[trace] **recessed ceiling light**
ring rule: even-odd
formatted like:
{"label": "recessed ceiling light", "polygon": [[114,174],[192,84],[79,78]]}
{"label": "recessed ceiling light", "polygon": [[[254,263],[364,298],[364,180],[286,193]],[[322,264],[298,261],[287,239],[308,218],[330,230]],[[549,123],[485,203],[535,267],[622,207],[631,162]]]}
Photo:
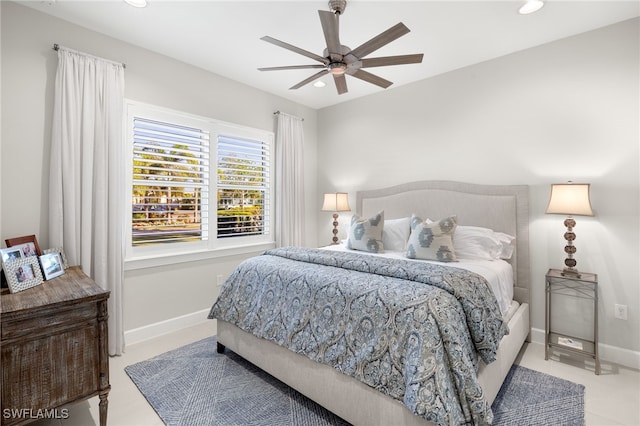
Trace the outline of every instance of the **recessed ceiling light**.
{"label": "recessed ceiling light", "polygon": [[326,83],[322,81],[316,81],[316,82],[312,84],[316,87],[322,88],[320,87],[325,87],[326,85]]}
{"label": "recessed ceiling light", "polygon": [[530,14],[535,12],[541,9],[544,5],[544,4],[543,0],[528,0],[525,4],[520,7],[519,12],[521,14]]}
{"label": "recessed ceiling light", "polygon": [[141,8],[143,8],[147,6],[147,1],[145,0],[124,0],[126,3],[134,7]]}

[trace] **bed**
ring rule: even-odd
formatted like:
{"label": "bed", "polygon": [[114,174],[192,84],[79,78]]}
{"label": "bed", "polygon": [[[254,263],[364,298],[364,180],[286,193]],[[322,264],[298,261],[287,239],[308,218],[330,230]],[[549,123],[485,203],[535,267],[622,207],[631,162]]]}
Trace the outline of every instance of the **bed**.
{"label": "bed", "polygon": [[[447,181],[421,181],[375,190],[359,191],[356,196],[356,211],[359,216],[367,218],[383,210],[385,222],[414,216],[436,219],[455,216],[458,225],[481,227],[516,237],[513,252],[507,261],[510,265],[513,279],[512,295],[513,301],[499,311],[508,328],[507,334],[498,334],[499,344],[491,354],[478,356],[473,373],[479,387],[480,398],[471,404],[492,404],[501,385],[530,331],[529,320],[530,287],[529,278],[528,215],[528,186],[481,185]],[[223,317],[214,305],[209,318],[217,317],[217,332],[220,349],[228,348],[352,424],[359,425],[421,425],[432,424],[428,419],[440,424],[451,420],[438,415],[423,412],[389,395],[386,388],[394,386],[365,384],[356,374],[345,374],[345,368],[333,359],[333,365],[313,361],[319,356],[304,355],[267,339],[255,336],[233,323],[234,314]],[[312,250],[311,257],[328,258],[340,258],[342,254],[335,250]],[[409,261],[399,259],[403,271],[416,269]],[[464,372],[452,372],[454,385],[458,387]],[[480,416],[468,420],[475,423],[483,423],[491,419]],[[310,256],[307,252],[300,254],[293,248],[294,256]],[[474,335],[470,338],[474,343],[483,339]],[[417,390],[418,395],[423,395],[425,390]],[[446,412],[451,407],[439,407]],[[459,262],[450,262],[453,267]],[[349,261],[348,263],[370,263]],[[350,250],[344,250],[347,257]]]}

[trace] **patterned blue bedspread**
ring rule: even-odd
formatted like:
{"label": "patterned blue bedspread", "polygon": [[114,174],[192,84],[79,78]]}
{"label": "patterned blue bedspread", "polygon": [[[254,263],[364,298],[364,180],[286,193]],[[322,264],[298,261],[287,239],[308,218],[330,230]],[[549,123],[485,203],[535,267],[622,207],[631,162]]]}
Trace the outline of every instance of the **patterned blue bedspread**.
{"label": "patterned blue bedspread", "polygon": [[484,278],[474,273],[454,267],[382,258],[355,253],[339,253],[327,250],[296,248],[281,248],[267,251],[262,255],[244,261],[227,280],[208,317],[229,322],[248,332],[330,366],[405,404],[411,411],[438,425],[491,423],[493,416],[476,376],[478,357],[489,363],[493,361],[501,338],[508,332],[501,316],[497,301]]}

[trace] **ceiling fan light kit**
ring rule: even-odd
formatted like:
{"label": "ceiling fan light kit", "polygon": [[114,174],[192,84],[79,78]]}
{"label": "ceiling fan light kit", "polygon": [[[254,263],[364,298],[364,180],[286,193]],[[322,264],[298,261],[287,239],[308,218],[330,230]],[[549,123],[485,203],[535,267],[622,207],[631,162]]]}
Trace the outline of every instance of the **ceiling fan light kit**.
{"label": "ceiling fan light kit", "polygon": [[347,68],[346,64],[342,62],[333,62],[328,65],[329,72],[334,75],[342,75],[346,72]]}
{"label": "ceiling fan light kit", "polygon": [[351,76],[386,89],[394,83],[364,70],[363,68],[420,63],[422,62],[423,54],[417,54],[372,58],[364,58],[368,55],[411,31],[404,24],[399,23],[352,50],[340,43],[339,34],[339,16],[344,13],[346,6],[346,0],[329,0],[330,11],[318,11],[327,47],[321,56],[282,41],[266,36],[260,39],[320,62],[320,64],[284,66],[257,68],[261,71],[289,70],[298,69],[319,69],[321,70],[290,88],[297,89],[320,78],[328,73],[332,75],[338,94],[348,93],[345,73]]}

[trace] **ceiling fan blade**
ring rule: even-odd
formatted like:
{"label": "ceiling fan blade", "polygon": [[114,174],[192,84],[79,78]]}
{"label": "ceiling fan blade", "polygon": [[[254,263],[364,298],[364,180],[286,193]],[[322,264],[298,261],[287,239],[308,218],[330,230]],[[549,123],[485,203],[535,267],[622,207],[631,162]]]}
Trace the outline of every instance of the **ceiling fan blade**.
{"label": "ceiling fan blade", "polygon": [[328,71],[326,69],[317,73],[306,79],[291,87],[290,86],[290,90],[298,89],[299,88],[325,75]]}
{"label": "ceiling fan blade", "polygon": [[410,32],[410,30],[402,23],[398,23],[398,24],[390,28],[377,36],[366,42],[350,52],[350,54],[354,55],[356,58],[361,59],[376,50]]}
{"label": "ceiling fan blade", "polygon": [[339,95],[343,94],[348,92],[347,86],[346,79],[344,74],[340,75],[334,75],[334,80],[337,91]]}
{"label": "ceiling fan blade", "polygon": [[423,54],[412,54],[410,55],[403,55],[386,57],[370,58],[365,58],[361,60],[362,62],[361,68],[380,67],[380,66],[399,65],[408,64],[421,63],[423,59]]}
{"label": "ceiling fan blade", "polygon": [[258,68],[258,70],[263,71],[287,70],[306,69],[317,69],[322,68],[326,69],[326,65],[321,65],[317,64],[319,65],[304,65],[288,66],[266,67]]}
{"label": "ceiling fan blade", "polygon": [[387,88],[394,83],[375,75],[361,69],[357,69],[351,72],[348,71],[349,74],[364,81],[371,83],[383,88]]}
{"label": "ceiling fan blade", "polygon": [[320,62],[326,65],[328,65],[330,61],[326,58],[320,56],[313,53],[297,47],[282,41],[273,38],[268,36],[265,36],[260,39],[266,41],[275,45],[286,49],[302,55]]}
{"label": "ceiling fan blade", "polygon": [[342,60],[341,47],[339,37],[339,15],[328,11],[318,10],[328,52],[332,60],[337,61]]}

